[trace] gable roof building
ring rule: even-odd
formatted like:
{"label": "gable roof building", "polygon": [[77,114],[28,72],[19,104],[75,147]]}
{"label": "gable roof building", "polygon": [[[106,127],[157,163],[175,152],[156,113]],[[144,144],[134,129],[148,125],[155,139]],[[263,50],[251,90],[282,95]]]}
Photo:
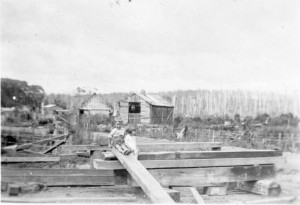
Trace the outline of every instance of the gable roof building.
{"label": "gable roof building", "polygon": [[88,113],[89,114],[102,114],[109,115],[109,114],[112,110],[104,103],[100,96],[95,93],[91,95],[77,96],[75,96],[75,97],[70,107],[71,107],[72,110],[76,110],[79,111],[80,114]]}
{"label": "gable roof building", "polygon": [[174,104],[165,98],[158,95],[148,94],[144,93],[134,93],[130,95],[126,98],[120,101],[116,104],[116,108],[117,114],[125,124],[129,123],[130,124],[136,124],[140,123],[147,124],[171,124],[173,121]]}

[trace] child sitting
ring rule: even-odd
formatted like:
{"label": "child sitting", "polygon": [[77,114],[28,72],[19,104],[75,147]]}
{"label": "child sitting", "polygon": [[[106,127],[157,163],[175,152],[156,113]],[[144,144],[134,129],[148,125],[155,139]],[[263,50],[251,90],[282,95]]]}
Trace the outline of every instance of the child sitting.
{"label": "child sitting", "polygon": [[116,124],[116,128],[114,128],[111,132],[108,137],[109,137],[109,147],[114,147],[120,152],[125,155],[131,153],[129,149],[125,146],[124,142],[125,132],[123,128],[122,130],[121,122],[117,122]]}
{"label": "child sitting", "polygon": [[137,158],[138,154],[138,150],[136,144],[135,138],[132,136],[131,135],[133,130],[129,128],[128,127],[125,131],[124,142],[125,146],[131,151],[128,154],[128,155],[132,153],[133,153],[136,158]]}

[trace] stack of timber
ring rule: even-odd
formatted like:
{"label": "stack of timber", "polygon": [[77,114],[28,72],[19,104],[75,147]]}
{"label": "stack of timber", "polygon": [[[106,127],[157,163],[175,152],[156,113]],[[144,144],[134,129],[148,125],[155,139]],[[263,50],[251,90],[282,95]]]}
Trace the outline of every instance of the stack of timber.
{"label": "stack of timber", "polygon": [[[254,181],[267,180],[273,179],[276,175],[276,165],[285,162],[281,151],[265,150],[220,151],[222,144],[218,142],[193,142],[189,143],[185,142],[175,143],[156,142],[148,144],[138,143],[140,151],[138,159],[120,154],[116,150],[112,150],[106,146],[86,145],[61,145],[60,150],[72,150],[72,152],[84,151],[90,153],[93,167],[92,169],[64,169],[16,168],[2,167],[1,172],[3,182],[17,181],[18,182],[42,182],[50,186],[101,186],[115,188],[122,186],[130,188],[142,188],[152,201],[158,203],[172,203],[168,196],[159,187],[176,189],[176,187],[193,187],[200,188],[223,185],[229,183],[239,183],[243,182],[243,187],[250,186]],[[194,196],[197,196],[196,189],[192,189]],[[58,160],[50,157],[45,160]],[[255,190],[256,189],[252,188],[247,191]],[[153,190],[160,190],[158,193]]]}
{"label": "stack of timber", "polygon": [[[283,163],[285,159],[282,156],[282,152],[270,150],[246,150],[241,151],[174,151],[152,152],[141,152],[138,157],[139,162],[144,166],[161,185],[165,187],[176,186],[182,186],[201,187],[210,186],[222,183],[233,182],[241,182],[254,181],[266,179],[273,179],[276,175],[276,165]],[[116,158],[112,152],[102,152],[100,159],[94,159],[93,164],[94,168],[100,170],[114,170],[123,176],[126,176],[128,185],[133,186],[138,186],[138,185],[127,172],[122,164]]]}

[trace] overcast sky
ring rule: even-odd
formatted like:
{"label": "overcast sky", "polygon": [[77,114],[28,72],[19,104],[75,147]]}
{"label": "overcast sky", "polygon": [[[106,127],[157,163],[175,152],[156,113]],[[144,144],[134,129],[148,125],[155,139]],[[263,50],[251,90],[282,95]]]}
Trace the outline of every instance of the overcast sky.
{"label": "overcast sky", "polygon": [[41,85],[47,93],[73,93],[77,87],[97,88],[99,93],[139,91],[143,89],[150,92],[192,89],[234,89],[293,90],[300,87],[300,1],[280,0],[158,0],[120,0],[118,5],[115,0],[1,0],[1,76],[26,81],[30,84]]}

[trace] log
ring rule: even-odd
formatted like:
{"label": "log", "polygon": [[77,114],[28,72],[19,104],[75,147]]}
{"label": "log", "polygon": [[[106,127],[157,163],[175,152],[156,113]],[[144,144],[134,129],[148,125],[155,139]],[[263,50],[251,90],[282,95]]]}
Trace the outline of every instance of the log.
{"label": "log", "polygon": [[[285,159],[284,157],[262,157],[258,158],[237,158],[203,159],[192,159],[170,160],[141,160],[140,162],[144,167],[149,168],[184,168],[199,167],[232,166],[254,165],[267,164],[272,164],[283,163]],[[93,164],[94,168],[99,169],[124,169],[124,168],[119,161],[106,161],[99,159],[94,159]]]}
{"label": "log", "polygon": [[1,161],[2,163],[5,162],[55,162],[60,161],[60,157],[1,157]]}
{"label": "log", "polygon": [[[263,157],[269,157],[282,156],[282,152],[280,151],[268,150],[252,150],[250,151],[189,151],[167,152],[140,152],[138,158],[140,160],[164,160],[185,159],[199,159],[220,158],[242,158]],[[111,152],[101,152],[101,156],[100,159],[107,160],[112,160],[116,159],[115,155]]]}
{"label": "log", "polygon": [[191,187],[190,190],[191,191],[194,198],[196,200],[197,204],[205,204],[204,200],[203,199],[196,189],[195,187]]}
{"label": "log", "polygon": [[47,184],[47,186],[60,186],[83,185],[93,185],[97,186],[106,185],[115,185],[116,183],[115,175],[114,171],[110,170],[102,170],[80,169],[46,169],[38,168],[40,169],[34,168],[29,169],[27,168],[4,168],[2,167],[1,171],[2,181],[7,182],[43,182]]}
{"label": "log", "polygon": [[112,151],[116,156],[118,159],[127,170],[133,178],[141,187],[145,193],[150,199],[153,203],[162,203],[173,204],[175,203],[172,199],[160,185],[154,178],[133,155],[126,156],[120,153],[115,149],[113,147]]}
{"label": "log", "polygon": [[281,188],[279,184],[273,181],[269,180],[260,180],[256,181],[246,182],[240,183],[238,188],[241,190],[253,193],[266,196],[278,196],[281,192]]}
{"label": "log", "polygon": [[[273,165],[261,165],[259,166],[247,166],[225,167],[196,168],[168,169],[150,169],[148,170],[151,174],[161,185],[165,187],[174,186],[185,186],[198,187],[211,186],[217,184],[229,182],[235,182],[250,181],[266,179],[273,179],[276,175],[276,167]],[[128,181],[128,185],[135,187],[139,185],[134,181],[129,174],[127,181]]]}

